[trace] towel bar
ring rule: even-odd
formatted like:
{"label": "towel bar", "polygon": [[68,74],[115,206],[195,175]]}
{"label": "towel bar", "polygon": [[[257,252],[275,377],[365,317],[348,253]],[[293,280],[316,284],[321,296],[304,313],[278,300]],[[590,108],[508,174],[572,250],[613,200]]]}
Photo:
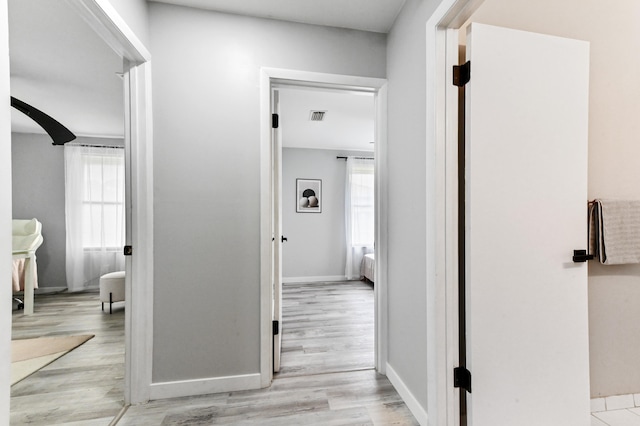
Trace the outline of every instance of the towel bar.
{"label": "towel bar", "polygon": [[589,260],[593,260],[595,255],[591,254],[587,254],[587,250],[574,250],[573,258],[573,262],[578,263],[586,262]]}

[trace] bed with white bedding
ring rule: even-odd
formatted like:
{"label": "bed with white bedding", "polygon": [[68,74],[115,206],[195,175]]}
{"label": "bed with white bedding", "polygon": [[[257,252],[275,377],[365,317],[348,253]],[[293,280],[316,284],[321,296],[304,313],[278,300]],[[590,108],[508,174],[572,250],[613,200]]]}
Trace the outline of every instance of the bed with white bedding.
{"label": "bed with white bedding", "polygon": [[364,254],[361,266],[361,275],[368,279],[368,280],[375,283],[375,262],[374,253]]}

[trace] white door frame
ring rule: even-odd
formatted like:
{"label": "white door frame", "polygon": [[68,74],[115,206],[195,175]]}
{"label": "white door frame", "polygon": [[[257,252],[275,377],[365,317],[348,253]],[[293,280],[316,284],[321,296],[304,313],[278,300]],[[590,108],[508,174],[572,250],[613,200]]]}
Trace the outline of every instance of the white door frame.
{"label": "white door frame", "polygon": [[[0,276],[9,277],[11,273],[12,243],[12,186],[11,151],[11,124],[10,85],[8,26],[8,9],[7,0],[0,0],[0,97],[5,100],[0,106],[0,197],[3,201],[0,205],[0,250],[3,259],[0,263]],[[12,291],[8,285],[1,285],[0,290],[0,333],[1,339],[0,348],[0,424],[10,424],[10,399],[11,355]]]}
{"label": "white door frame", "polygon": [[387,120],[386,99],[387,83],[385,79],[320,73],[272,68],[262,68],[260,79],[261,184],[260,197],[261,220],[260,225],[260,282],[261,294],[260,333],[261,337],[260,348],[261,359],[260,364],[261,386],[268,387],[273,379],[272,364],[273,349],[272,328],[272,302],[274,295],[271,281],[272,273],[272,204],[273,198],[271,152],[271,88],[275,83],[349,90],[366,91],[376,94],[376,173],[375,177],[376,189],[375,217],[376,221],[375,237],[377,244],[374,296],[375,297],[376,369],[384,375],[387,361],[387,339],[386,284],[387,280],[386,261],[387,231],[386,222],[387,214],[386,169]]}
{"label": "white door frame", "polygon": [[126,257],[125,332],[125,375],[124,398],[125,404],[141,403],[149,400],[152,372],[153,300],[153,174],[151,76],[151,54],[109,2],[104,0],[66,0],[97,34],[118,54],[123,57],[124,82],[125,152],[131,166],[127,184],[128,196],[127,217],[132,219],[127,224],[126,244],[133,246],[133,255]]}
{"label": "white door frame", "polygon": [[459,391],[453,385],[453,370],[458,361],[458,269],[458,231],[457,227],[458,201],[458,157],[457,153],[458,123],[458,90],[452,83],[452,66],[458,63],[458,30],[485,0],[443,0],[426,23],[427,78],[427,164],[434,164],[434,169],[427,174],[428,183],[427,204],[434,207],[428,211],[428,228],[433,236],[427,246],[427,258],[435,260],[433,279],[427,280],[427,318],[428,378],[428,392],[427,411],[434,424],[459,425]]}
{"label": "white door frame", "polygon": [[[132,214],[133,219],[131,241],[135,248],[135,255],[127,265],[127,284],[126,319],[125,404],[147,401],[151,381],[153,273],[152,240],[153,221],[152,160],[152,136],[150,54],[107,0],[68,0],[93,29],[97,31],[114,50],[124,56],[129,96],[125,100],[125,110],[129,119],[128,139],[134,174],[131,178],[131,191],[134,202]],[[0,353],[0,423],[8,425],[10,416],[10,382],[11,296],[10,289],[7,285],[0,293],[3,305],[0,325],[3,349]],[[0,108],[0,138],[1,166],[0,193],[4,200],[11,200],[11,137],[10,133],[11,119],[9,101]],[[7,0],[0,0],[0,55],[1,59],[0,90],[8,101],[10,90]],[[9,275],[11,252],[11,201],[0,207],[0,249],[5,260],[0,265],[0,271]],[[137,287],[131,287],[132,275]]]}

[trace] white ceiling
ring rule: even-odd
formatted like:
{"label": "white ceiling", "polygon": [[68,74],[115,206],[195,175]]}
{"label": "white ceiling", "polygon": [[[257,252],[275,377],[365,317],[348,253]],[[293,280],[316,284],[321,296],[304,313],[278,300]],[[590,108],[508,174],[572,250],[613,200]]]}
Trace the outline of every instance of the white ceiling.
{"label": "white ceiling", "polygon": [[[9,28],[11,79],[11,95],[49,114],[79,136],[123,137],[123,82],[117,75],[122,69],[122,59],[112,51],[64,0],[9,0]],[[363,150],[373,150],[373,101],[371,96],[290,89],[283,91],[283,132],[285,146],[295,146]],[[162,2],[222,11],[231,13],[322,25],[387,33],[406,0],[327,0],[320,2],[314,0],[162,0]],[[45,133],[40,127],[19,111],[12,109],[12,132]],[[324,123],[308,122],[309,109],[329,110]],[[364,116],[368,116],[369,123],[365,124]]]}
{"label": "white ceiling", "polygon": [[275,19],[303,23],[346,28],[384,33],[388,33],[406,0],[251,0],[152,0],[159,2],[219,11],[229,13]]}
{"label": "white ceiling", "polygon": [[[124,132],[123,104],[123,81],[116,73],[122,72],[122,59],[112,51],[64,0],[9,0],[9,31],[11,82],[11,95],[41,110],[60,122],[77,135],[112,137],[122,137]],[[45,133],[42,129],[24,114],[12,108],[12,131],[27,133]]]}
{"label": "white ceiling", "polygon": [[[368,151],[374,151],[374,122],[375,107],[373,94],[331,90],[325,90],[295,87],[280,88],[280,123],[283,147]],[[310,114],[312,110],[326,111],[323,122],[310,121]]]}

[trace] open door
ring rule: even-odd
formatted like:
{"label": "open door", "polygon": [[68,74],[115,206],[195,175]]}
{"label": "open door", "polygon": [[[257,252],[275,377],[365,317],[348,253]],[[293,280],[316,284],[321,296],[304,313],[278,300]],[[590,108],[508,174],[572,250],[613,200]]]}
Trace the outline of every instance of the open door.
{"label": "open door", "polygon": [[470,62],[470,81],[466,84],[465,133],[465,190],[466,366],[471,375],[467,420],[472,426],[518,425],[588,425],[590,412],[587,283],[587,265],[572,262],[573,249],[586,249],[588,102],[589,72],[589,44],[584,42],[472,23],[468,31],[467,58]]}
{"label": "open door", "polygon": [[282,235],[282,220],[281,216],[282,206],[281,188],[282,184],[282,147],[281,132],[279,129],[279,92],[275,87],[272,91],[272,188],[273,199],[272,204],[273,231],[272,236],[273,245],[272,249],[273,273],[272,281],[274,286],[273,291],[272,320],[273,318],[273,372],[279,372],[280,368],[281,350],[281,330],[282,308],[282,243],[286,240]]}

